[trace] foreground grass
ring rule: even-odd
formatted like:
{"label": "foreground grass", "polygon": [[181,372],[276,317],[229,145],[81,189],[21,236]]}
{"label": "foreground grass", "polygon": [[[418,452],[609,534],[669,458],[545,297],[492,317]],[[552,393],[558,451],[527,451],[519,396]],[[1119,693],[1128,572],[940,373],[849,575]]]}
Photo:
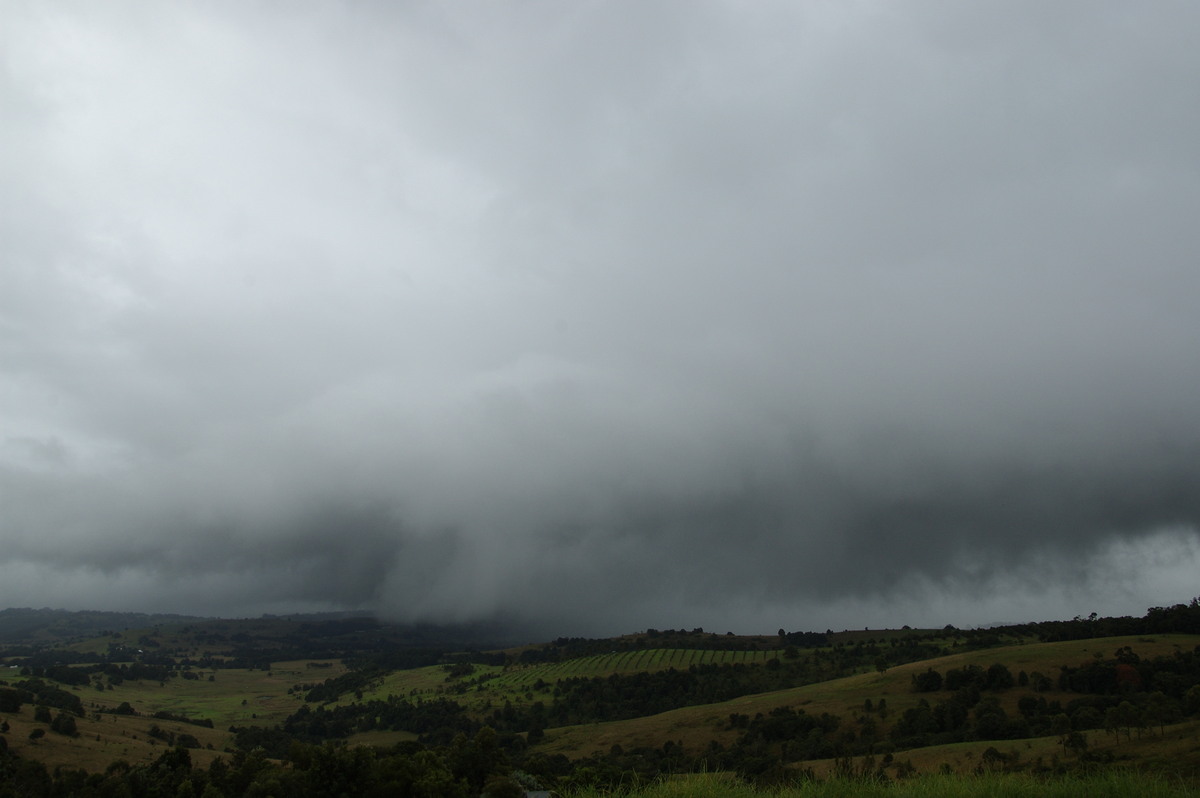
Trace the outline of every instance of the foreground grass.
{"label": "foreground grass", "polygon": [[[853,779],[833,779],[788,787],[758,788],[719,774],[681,778],[616,792],[624,798],[981,798],[1121,798],[1181,798],[1197,796],[1197,787],[1177,780],[1132,772],[1115,771],[1083,776],[1066,776],[1039,778],[1023,774],[994,774],[975,776],[940,775],[918,777],[896,782],[878,782]],[[568,798],[609,798],[613,793],[591,789],[567,793]]]}

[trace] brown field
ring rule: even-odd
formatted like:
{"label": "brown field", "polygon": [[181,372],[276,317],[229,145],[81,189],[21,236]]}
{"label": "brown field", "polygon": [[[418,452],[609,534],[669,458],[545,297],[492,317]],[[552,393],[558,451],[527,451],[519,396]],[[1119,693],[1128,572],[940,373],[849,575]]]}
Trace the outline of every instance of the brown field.
{"label": "brown field", "polygon": [[35,728],[45,728],[45,724],[33,722],[33,707],[25,706],[20,714],[4,713],[3,718],[11,724],[7,737],[10,750],[22,757],[43,762],[52,772],[56,767],[85,769],[90,772],[103,771],[112,761],[123,760],[135,764],[152,761],[171,748],[168,744],[147,735],[152,724],[164,731],[193,734],[203,747],[190,752],[194,764],[206,766],[224,751],[232,737],[227,731],[144,717],[106,715],[77,718],[78,736],[69,737],[47,731],[46,735],[36,742],[29,739],[29,733]]}

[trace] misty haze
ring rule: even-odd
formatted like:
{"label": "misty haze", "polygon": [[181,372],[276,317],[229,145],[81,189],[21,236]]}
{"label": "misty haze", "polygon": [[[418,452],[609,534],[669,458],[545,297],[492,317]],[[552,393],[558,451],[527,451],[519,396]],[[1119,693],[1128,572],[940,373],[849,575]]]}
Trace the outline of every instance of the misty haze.
{"label": "misty haze", "polygon": [[727,3],[313,4],[0,4],[0,606],[226,615],[355,610],[402,622],[506,624],[549,636],[697,627],[738,633],[983,623],[1143,613],[1200,593],[1200,312],[1200,105],[1196,101],[1200,6],[1187,3]]}

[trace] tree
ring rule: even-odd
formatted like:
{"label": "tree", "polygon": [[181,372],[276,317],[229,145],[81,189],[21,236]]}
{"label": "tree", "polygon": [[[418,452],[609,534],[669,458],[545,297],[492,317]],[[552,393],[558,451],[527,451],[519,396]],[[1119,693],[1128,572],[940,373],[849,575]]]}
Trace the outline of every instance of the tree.
{"label": "tree", "polygon": [[1200,712],[1200,683],[1189,688],[1184,695],[1184,699],[1183,712],[1188,715],[1192,715]]}
{"label": "tree", "polygon": [[1082,706],[1071,715],[1072,727],[1077,730],[1094,729],[1102,728],[1104,725],[1104,718],[1099,709],[1091,706]]}
{"label": "tree", "polygon": [[987,689],[998,691],[1004,690],[1010,688],[1014,685],[1014,679],[1011,673],[1007,667],[1000,663],[995,663],[988,668],[986,679]]}
{"label": "tree", "polygon": [[940,690],[943,685],[943,678],[941,674],[931,668],[927,668],[926,672],[919,674],[913,674],[912,680],[915,692],[934,692]]}
{"label": "tree", "polygon": [[60,712],[51,723],[50,727],[52,731],[68,736],[75,736],[77,733],[77,725],[74,716],[64,712]]}
{"label": "tree", "polygon": [[982,753],[982,759],[985,765],[989,768],[998,768],[1003,766],[1007,761],[1007,757],[994,747],[989,747]]}
{"label": "tree", "polygon": [[34,743],[38,740],[45,736],[46,733],[44,729],[40,728],[34,728],[29,734],[29,740]]}
{"label": "tree", "polygon": [[461,733],[453,740],[448,756],[451,771],[455,778],[466,780],[473,792],[480,792],[490,776],[508,769],[503,751],[499,747],[496,732],[491,727],[485,726],[478,731],[473,739],[469,740]]}
{"label": "tree", "polygon": [[1105,731],[1114,735],[1119,744],[1120,733],[1124,731],[1127,739],[1131,738],[1133,728],[1139,724],[1140,718],[1137,710],[1129,701],[1123,701],[1118,705],[1107,709],[1104,716],[1104,723]]}
{"label": "tree", "polygon": [[1180,709],[1178,703],[1160,691],[1150,694],[1147,699],[1145,710],[1146,719],[1149,726],[1158,725],[1160,729],[1160,735],[1164,733],[1164,724],[1177,722],[1181,717]]}
{"label": "tree", "polygon": [[1059,713],[1051,718],[1051,733],[1058,736],[1058,742],[1063,748],[1065,752],[1071,752],[1079,756],[1086,752],[1087,746],[1087,739],[1086,735],[1078,731],[1073,730],[1071,719],[1064,713]]}
{"label": "tree", "polygon": [[1003,739],[1008,736],[1007,732],[1008,724],[1007,714],[995,697],[988,697],[977,705],[975,712],[975,732],[979,739]]}
{"label": "tree", "polygon": [[0,712],[6,712],[15,713],[20,711],[21,702],[21,694],[14,689],[0,688]]}
{"label": "tree", "polygon": [[1063,743],[1064,750],[1073,753],[1078,758],[1082,758],[1087,751],[1088,747],[1088,739],[1085,733],[1077,731],[1071,731],[1066,737]]}
{"label": "tree", "polygon": [[490,779],[484,787],[482,795],[488,798],[524,798],[525,790],[515,781],[508,777],[498,776]]}

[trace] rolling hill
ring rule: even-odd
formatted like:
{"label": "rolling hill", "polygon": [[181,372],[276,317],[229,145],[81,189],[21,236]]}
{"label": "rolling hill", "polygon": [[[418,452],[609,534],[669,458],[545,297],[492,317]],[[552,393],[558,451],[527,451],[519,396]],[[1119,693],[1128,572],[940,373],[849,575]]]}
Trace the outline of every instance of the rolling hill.
{"label": "rolling hill", "polygon": [[412,756],[422,749],[453,763],[456,753],[486,746],[497,770],[516,769],[537,784],[619,783],[629,773],[648,779],[667,772],[728,771],[755,782],[852,772],[896,779],[919,773],[1001,770],[1041,773],[1119,765],[1195,779],[1200,772],[1200,608],[1195,603],[1151,609],[1144,618],[1084,619],[973,630],[870,630],[751,637],[656,629],[608,640],[570,639],[508,647],[481,645],[487,630],[397,626],[362,617],[274,617],[242,620],[122,616],[145,625],[105,624],[89,635],[101,618],[42,611],[0,613],[9,630],[0,650],[0,720],[7,760],[94,774],[108,773],[116,761],[131,769],[156,767],[170,751],[184,751],[197,772],[257,756],[302,766],[329,742],[381,756]]}

